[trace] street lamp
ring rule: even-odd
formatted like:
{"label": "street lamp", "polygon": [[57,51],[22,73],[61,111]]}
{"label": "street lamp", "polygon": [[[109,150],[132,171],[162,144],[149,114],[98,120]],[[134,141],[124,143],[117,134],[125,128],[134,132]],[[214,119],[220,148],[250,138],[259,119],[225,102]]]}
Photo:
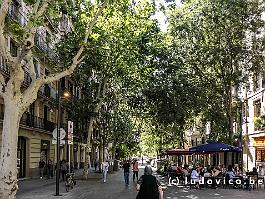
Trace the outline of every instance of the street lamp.
{"label": "street lamp", "polygon": [[60,169],[60,136],[61,120],[62,120],[61,115],[61,98],[66,98],[70,96],[70,93],[66,91],[63,92],[63,96],[61,96],[61,78],[58,82],[57,88],[58,90],[57,99],[58,107],[57,124],[57,132],[56,141],[57,147],[56,145],[57,151],[57,159],[56,176],[56,192],[55,196],[60,196],[59,191],[59,187]]}

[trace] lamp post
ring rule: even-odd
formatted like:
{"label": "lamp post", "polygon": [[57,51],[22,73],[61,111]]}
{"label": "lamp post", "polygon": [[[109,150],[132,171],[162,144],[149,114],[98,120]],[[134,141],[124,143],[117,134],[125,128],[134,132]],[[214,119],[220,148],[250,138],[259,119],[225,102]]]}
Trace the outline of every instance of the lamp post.
{"label": "lamp post", "polygon": [[56,140],[57,146],[57,159],[56,176],[56,192],[55,196],[60,196],[59,191],[59,186],[60,170],[60,137],[61,115],[61,99],[60,95],[61,91],[61,80],[59,80],[58,83],[57,87],[58,91],[57,100],[58,104],[58,108],[57,123],[57,135]]}
{"label": "lamp post", "polygon": [[59,187],[60,169],[60,143],[61,137],[60,139],[61,133],[61,131],[60,131],[62,119],[61,114],[61,97],[66,98],[68,98],[70,96],[69,92],[65,92],[65,90],[62,97],[61,94],[61,78],[58,82],[57,88],[58,90],[57,99],[58,107],[57,124],[57,132],[56,141],[57,147],[56,145],[57,151],[57,159],[56,176],[56,192],[55,196],[60,196],[59,191]]}
{"label": "lamp post", "polygon": [[240,115],[239,128],[240,126],[239,131],[240,131],[239,134],[239,140],[240,156],[240,163],[241,169],[243,172],[243,128],[242,128],[244,117],[243,119],[244,105],[243,107],[244,102],[240,100]]}

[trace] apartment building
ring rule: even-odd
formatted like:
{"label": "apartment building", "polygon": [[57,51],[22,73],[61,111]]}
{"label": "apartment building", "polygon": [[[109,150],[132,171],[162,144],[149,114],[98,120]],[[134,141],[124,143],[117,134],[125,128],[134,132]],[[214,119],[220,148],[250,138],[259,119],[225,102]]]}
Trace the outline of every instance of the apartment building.
{"label": "apartment building", "polygon": [[[70,93],[72,97],[81,98],[81,89],[74,85],[70,78],[62,78],[61,83],[55,82],[42,86],[38,93],[38,98],[28,109],[23,115],[20,123],[20,127],[18,135],[17,161],[18,173],[18,178],[39,176],[39,162],[41,158],[47,162],[50,158],[55,164],[56,160],[56,145],[52,144],[53,137],[52,133],[57,124],[58,110],[58,105],[57,101],[58,95],[58,89],[60,85],[62,90],[66,90]],[[59,58],[54,49],[55,44],[63,33],[71,31],[71,24],[66,15],[62,14],[63,21],[59,23],[55,23],[46,15],[47,26],[39,28],[35,36],[34,62],[36,77],[46,74],[46,75],[50,73],[50,66],[59,61]],[[28,22],[27,16],[30,11],[22,1],[13,1],[9,9],[8,16],[8,20],[23,26]],[[84,149],[81,145],[80,131],[74,135],[74,142],[71,148],[71,159],[74,163],[76,167],[80,167],[84,161]],[[17,56],[18,48],[16,45],[16,40],[10,33],[6,35],[7,44],[12,56]],[[0,54],[0,70],[3,75],[8,78],[10,74],[8,65],[2,56]],[[67,132],[68,113],[62,109],[62,126]],[[25,68],[25,76],[22,88],[23,89],[28,87],[31,81],[27,68]],[[67,159],[67,153],[66,146],[63,144],[60,148],[61,159]],[[4,118],[4,110],[3,99],[0,99],[0,123]],[[0,132],[0,139],[2,137]],[[2,144],[1,139],[0,144]]]}
{"label": "apartment building", "polygon": [[265,167],[265,108],[265,81],[264,76],[260,75],[254,75],[250,76],[245,93],[245,111],[244,115],[245,121],[243,124],[243,134],[244,152],[243,157],[244,165],[247,170],[252,170],[253,167],[261,166]]}

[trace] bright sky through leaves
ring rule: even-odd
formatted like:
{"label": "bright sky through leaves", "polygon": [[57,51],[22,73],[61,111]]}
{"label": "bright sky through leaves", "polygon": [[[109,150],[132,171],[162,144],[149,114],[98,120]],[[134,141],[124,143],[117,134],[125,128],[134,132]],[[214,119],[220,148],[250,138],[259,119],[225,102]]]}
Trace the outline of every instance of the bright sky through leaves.
{"label": "bright sky through leaves", "polygon": [[[168,31],[167,30],[167,26],[168,26],[166,19],[166,17],[164,13],[157,8],[160,8],[162,4],[163,5],[166,7],[171,3],[175,1],[173,0],[155,0],[156,5],[157,9],[157,10],[156,14],[151,18],[157,19],[160,25],[161,30],[164,32]],[[180,6],[181,4],[181,0],[175,0],[177,6]]]}

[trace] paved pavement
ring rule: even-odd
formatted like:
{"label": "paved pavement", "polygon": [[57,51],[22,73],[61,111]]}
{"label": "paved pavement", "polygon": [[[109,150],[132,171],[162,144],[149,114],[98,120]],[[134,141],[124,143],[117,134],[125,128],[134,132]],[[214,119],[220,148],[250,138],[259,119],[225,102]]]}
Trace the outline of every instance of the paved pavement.
{"label": "paved pavement", "polygon": [[[53,199],[57,198],[70,199],[76,199],[74,198],[83,199],[135,199],[137,194],[135,188],[135,184],[131,180],[129,185],[127,188],[124,184],[122,170],[121,170],[112,174],[108,174],[107,181],[106,183],[103,183],[101,179],[101,174],[93,173],[90,174],[89,180],[86,181],[81,179],[77,181],[77,186],[74,187],[74,189],[67,193],[65,190],[63,182],[61,183],[60,192],[63,195],[59,197],[54,196],[55,191],[55,187],[54,180],[39,180],[41,179],[34,180],[30,180],[24,181],[19,183],[20,187],[17,197],[19,199],[45,199],[49,198]],[[204,188],[199,190],[191,189],[191,190],[187,187],[167,186],[167,181],[165,178],[159,177],[160,181],[162,181],[166,187],[164,199],[225,199],[264,199],[265,190],[263,187],[259,190],[249,191],[233,189],[216,189]],[[143,170],[142,168],[139,173],[142,174]]]}

